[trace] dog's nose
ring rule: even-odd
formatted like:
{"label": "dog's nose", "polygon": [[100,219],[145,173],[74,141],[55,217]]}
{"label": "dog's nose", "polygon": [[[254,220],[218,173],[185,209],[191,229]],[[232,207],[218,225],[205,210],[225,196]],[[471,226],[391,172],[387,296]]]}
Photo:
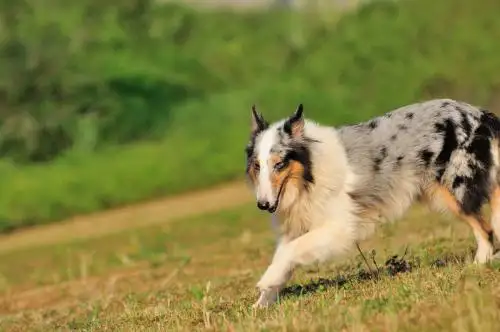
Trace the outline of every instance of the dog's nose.
{"label": "dog's nose", "polygon": [[257,207],[261,210],[268,210],[269,208],[269,202],[265,201],[258,201],[257,203]]}

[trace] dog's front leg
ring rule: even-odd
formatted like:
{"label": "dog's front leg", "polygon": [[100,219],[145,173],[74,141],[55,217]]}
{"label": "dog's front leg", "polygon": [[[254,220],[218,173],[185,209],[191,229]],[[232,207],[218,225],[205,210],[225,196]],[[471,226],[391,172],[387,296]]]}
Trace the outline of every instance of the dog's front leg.
{"label": "dog's front leg", "polygon": [[280,276],[275,276],[275,284],[271,286],[264,285],[262,282],[265,277],[274,273],[278,273],[280,272],[273,268],[273,267],[281,265],[277,262],[283,259],[282,256],[286,250],[286,246],[289,242],[284,238],[280,238],[272,260],[270,265],[257,285],[260,294],[259,298],[253,307],[265,307],[273,303],[277,300],[278,295],[281,290],[286,282],[288,281],[291,276],[292,272],[291,270],[287,272]]}
{"label": "dog's front leg", "polygon": [[322,227],[311,231],[287,243],[280,244],[272,262],[260,280],[257,286],[261,293],[259,300],[254,306],[265,306],[271,304],[276,300],[278,293],[291,276],[293,270],[296,266],[303,265],[308,265],[318,262],[323,262],[333,257],[342,255],[348,251],[355,242],[353,235],[354,233],[344,225],[326,225]]}

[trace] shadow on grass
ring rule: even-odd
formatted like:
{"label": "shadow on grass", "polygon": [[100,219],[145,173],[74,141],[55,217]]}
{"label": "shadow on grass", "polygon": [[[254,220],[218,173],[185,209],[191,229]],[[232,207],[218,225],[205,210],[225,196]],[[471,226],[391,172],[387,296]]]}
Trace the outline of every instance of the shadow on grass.
{"label": "shadow on grass", "polygon": [[[299,284],[289,286],[282,290],[280,297],[284,299],[292,297],[296,297],[323,291],[330,288],[340,288],[349,283],[356,283],[372,281],[377,282],[381,277],[386,276],[392,277],[404,273],[410,273],[416,268],[421,266],[419,257],[414,257],[411,261],[404,259],[405,255],[399,259],[396,254],[387,260],[383,267],[377,267],[377,269],[371,270],[361,269],[359,272],[346,275],[340,275],[335,278],[320,278],[317,280],[313,280],[306,284],[299,285]],[[466,261],[467,254],[459,255],[448,254],[439,259],[430,262],[429,266],[437,268],[453,265],[463,265]]]}
{"label": "shadow on grass", "polygon": [[432,267],[437,268],[449,266],[462,265],[466,264],[468,260],[468,257],[473,257],[474,255],[474,250],[469,250],[469,251],[459,254],[454,254],[450,253],[446,254],[442,257],[431,262],[430,265]]}
{"label": "shadow on grass", "polygon": [[380,273],[384,270],[379,268],[379,274],[375,271],[371,271],[361,270],[360,272],[347,275],[347,276],[340,275],[335,278],[319,278],[318,280],[312,281],[306,284],[300,285],[292,285],[282,290],[280,297],[283,299],[291,297],[304,296],[302,295],[310,294],[325,290],[329,288],[342,288],[345,284],[353,282],[364,282],[372,280],[375,281],[380,277]]}

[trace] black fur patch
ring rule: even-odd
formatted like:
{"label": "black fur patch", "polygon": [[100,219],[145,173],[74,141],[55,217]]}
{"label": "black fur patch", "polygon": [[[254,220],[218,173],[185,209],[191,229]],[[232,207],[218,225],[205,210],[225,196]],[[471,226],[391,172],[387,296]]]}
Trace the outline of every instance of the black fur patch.
{"label": "black fur patch", "polygon": [[306,187],[308,183],[314,184],[314,180],[312,167],[313,167],[311,158],[311,154],[309,149],[307,145],[301,144],[296,144],[292,146],[291,150],[287,151],[287,152],[284,158],[284,162],[292,160],[299,162],[303,167],[304,169],[303,176],[304,181],[305,179]]}
{"label": "black fur patch", "polygon": [[255,142],[253,139],[245,148],[246,158],[249,159],[250,159],[252,155],[254,150]]}
{"label": "black fur patch", "polygon": [[500,122],[496,116],[488,112],[484,112],[479,120],[481,122],[474,132],[472,141],[466,148],[467,152],[474,155],[477,164],[468,165],[473,171],[471,177],[464,178],[467,189],[463,197],[462,206],[464,213],[469,214],[474,214],[479,213],[482,206],[488,199],[491,190],[492,182],[491,184],[489,173],[493,164],[491,149],[491,140],[498,137],[500,130]]}
{"label": "black fur patch", "polygon": [[488,242],[493,245],[494,241],[494,233],[493,231],[489,231],[488,234]]}
{"label": "black fur patch", "polygon": [[459,110],[461,114],[462,117],[461,122],[461,126],[463,129],[466,136],[468,137],[470,136],[472,131],[472,127],[467,115],[467,114],[464,110],[457,106],[457,110]]}
{"label": "black fur patch", "polygon": [[295,113],[290,117],[286,120],[283,126],[284,132],[288,134],[288,135],[292,135],[292,126],[297,122],[302,120],[303,121],[302,117],[303,111],[303,107],[301,103],[299,106],[299,107]]}
{"label": "black fur patch", "polygon": [[450,102],[446,101],[442,103],[441,107],[444,108],[445,108],[450,105]]}
{"label": "black fur patch", "polygon": [[246,169],[245,171],[247,174],[250,170],[250,166],[253,160],[254,142],[250,142],[245,149],[246,157]]}
{"label": "black fur patch", "polygon": [[414,114],[410,112],[411,113],[406,114],[405,118],[411,120],[414,116]]}
{"label": "black fur patch", "polygon": [[491,145],[490,136],[483,136],[478,132],[484,129],[481,124],[476,131],[476,135],[474,137],[472,141],[466,149],[467,152],[475,155],[475,159],[485,168],[489,168],[491,166],[492,162],[491,149]]}
{"label": "black fur patch", "polygon": [[465,177],[461,176],[457,176],[454,180],[452,184],[452,188],[455,189],[459,188],[460,186],[466,182],[465,179]]}
{"label": "black fur patch", "polygon": [[385,147],[385,146],[380,149],[379,154],[380,155],[375,158],[374,159],[374,165],[373,167],[374,171],[378,171],[380,170],[380,166],[383,161],[387,156],[387,147]]}
{"label": "black fur patch", "polygon": [[481,123],[488,127],[491,133],[491,136],[497,138],[500,134],[500,119],[494,114],[485,110],[482,110],[482,115],[480,119]]}
{"label": "black fur patch", "polygon": [[290,136],[292,135],[292,126],[290,121],[286,121],[283,126],[283,132]]}
{"label": "black fur patch", "polygon": [[395,167],[397,168],[401,167],[401,163],[404,158],[404,156],[400,155],[402,156],[398,156],[396,160]]}
{"label": "black fur patch", "polygon": [[488,199],[490,190],[490,185],[488,177],[488,172],[482,169],[476,168],[473,173],[472,177],[463,178],[467,189],[465,192],[463,199],[461,203],[461,208],[465,214],[472,215],[480,213],[481,208]]}
{"label": "black fur patch", "polygon": [[438,170],[436,175],[436,179],[439,183],[440,182],[444,174],[445,170],[445,168],[443,167],[439,169]]}
{"label": "black fur patch", "polygon": [[373,120],[368,123],[369,128],[373,130],[373,129],[377,128],[378,124],[378,120]]}
{"label": "black fur patch", "polygon": [[245,146],[246,162],[246,171],[248,174],[249,168],[250,170],[250,165],[253,159],[253,155],[255,147],[255,143],[257,136],[269,127],[269,123],[265,122],[264,121],[262,129],[257,130],[252,132],[250,136],[250,140],[246,147]]}
{"label": "black fur patch", "polygon": [[434,155],[434,153],[433,152],[426,149],[423,150],[419,152],[419,157],[424,163],[426,167],[429,167],[431,163],[432,158]]}
{"label": "black fur patch", "polygon": [[487,168],[491,167],[492,163],[491,146],[491,140],[495,138],[500,131],[500,122],[494,115],[484,112],[480,119],[480,125],[476,129],[474,133],[472,141],[466,149],[468,153],[474,154],[478,162],[480,162],[483,168]]}
{"label": "black fur patch", "polygon": [[439,123],[435,125],[436,133],[443,135],[443,145],[439,154],[436,159],[436,165],[440,167],[440,169],[438,172],[437,180],[440,182],[446,166],[450,159],[452,152],[458,147],[458,143],[455,130],[456,126],[451,119],[446,119],[444,123]]}

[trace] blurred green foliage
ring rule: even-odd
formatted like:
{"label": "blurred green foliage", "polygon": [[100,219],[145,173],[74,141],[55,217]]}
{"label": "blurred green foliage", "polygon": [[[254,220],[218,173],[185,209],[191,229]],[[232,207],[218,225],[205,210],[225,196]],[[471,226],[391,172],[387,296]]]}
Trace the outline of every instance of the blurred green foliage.
{"label": "blurred green foliage", "polygon": [[500,106],[500,19],[500,3],[496,0],[431,0],[375,1],[347,15],[317,13],[313,11],[291,12],[277,10],[242,12],[196,10],[173,4],[158,4],[151,0],[96,1],[86,0],[71,3],[60,0],[0,0],[0,142],[2,185],[0,192],[0,230],[7,230],[167,194],[173,194],[242,176],[244,165],[243,148],[247,141],[250,105],[256,103],[271,121],[287,115],[302,101],[308,117],[333,125],[363,120],[407,103],[434,97],[454,97],[495,109]]}

